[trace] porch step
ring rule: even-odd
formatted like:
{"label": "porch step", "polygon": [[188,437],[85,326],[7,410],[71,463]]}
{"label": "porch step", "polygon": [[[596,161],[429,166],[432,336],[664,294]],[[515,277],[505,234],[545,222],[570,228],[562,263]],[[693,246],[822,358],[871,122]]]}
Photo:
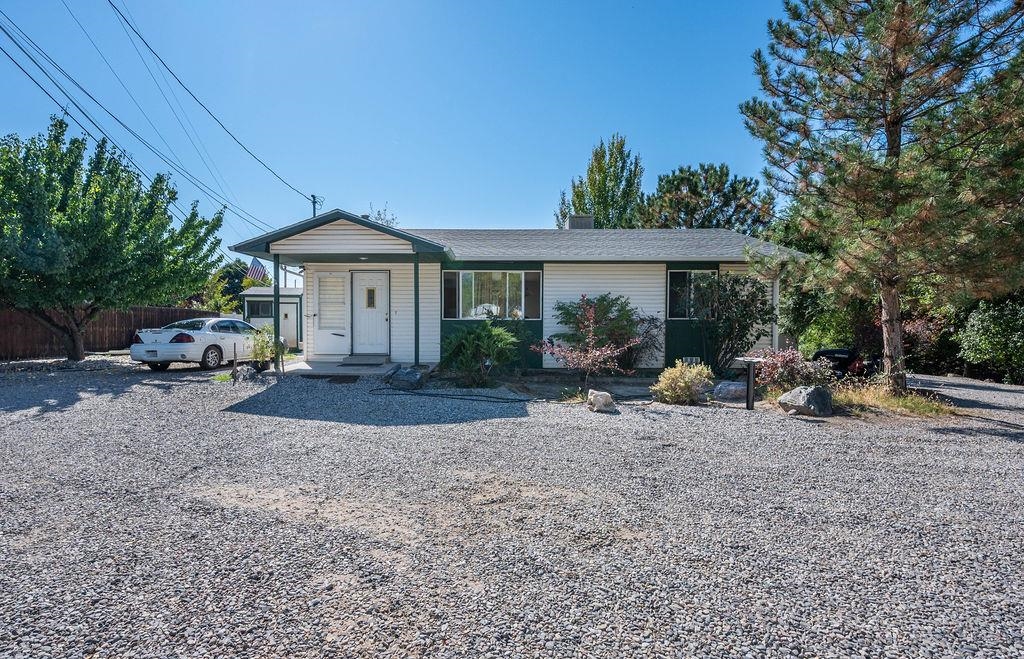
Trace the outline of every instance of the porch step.
{"label": "porch step", "polygon": [[378,366],[389,362],[387,355],[353,355],[343,359],[340,364],[343,366]]}

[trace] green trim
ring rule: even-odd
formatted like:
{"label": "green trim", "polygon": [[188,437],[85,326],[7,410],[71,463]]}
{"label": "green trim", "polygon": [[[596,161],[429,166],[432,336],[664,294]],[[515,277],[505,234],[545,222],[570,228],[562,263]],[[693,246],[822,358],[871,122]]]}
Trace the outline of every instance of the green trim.
{"label": "green trim", "polygon": [[420,362],[420,265],[419,254],[417,252],[413,267],[414,299],[414,366],[419,366]]}
{"label": "green trim", "polygon": [[273,348],[275,356],[275,371],[280,373],[280,366],[279,359],[276,357],[278,349],[278,342],[280,339],[281,328],[280,317],[280,256],[275,254],[273,258],[274,267],[273,288],[273,314],[274,336],[274,343]]}
{"label": "green trim", "polygon": [[445,259],[442,263],[442,270],[470,270],[485,271],[489,270],[528,271],[543,271],[545,262],[535,261],[458,261]]}
{"label": "green trim", "polygon": [[269,255],[269,244],[340,220],[344,220],[411,243],[414,252],[445,253],[446,249],[444,246],[395,228],[384,225],[339,209],[334,209],[319,215],[261,235],[233,246],[230,250],[254,256]]}
{"label": "green trim", "polygon": [[330,254],[316,253],[280,254],[283,263],[287,265],[303,266],[311,264],[326,264],[341,263],[366,264],[414,263],[416,255],[420,256],[421,262],[441,262],[444,255],[436,253],[417,253],[406,254]]}
{"label": "green trim", "polygon": [[718,270],[723,262],[719,261],[681,261],[679,262],[666,262],[666,270]]}

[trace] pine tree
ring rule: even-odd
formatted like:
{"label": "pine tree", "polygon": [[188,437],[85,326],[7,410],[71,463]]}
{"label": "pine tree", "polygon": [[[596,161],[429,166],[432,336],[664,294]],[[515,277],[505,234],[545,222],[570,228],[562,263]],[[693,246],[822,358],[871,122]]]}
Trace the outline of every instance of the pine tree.
{"label": "pine tree", "polygon": [[626,146],[625,137],[614,133],[606,144],[603,139],[593,149],[585,176],[573,179],[569,196],[563,189],[555,215],[556,227],[564,228],[570,215],[594,215],[594,228],[637,228],[641,226],[641,215],[643,199],[641,188],[644,169],[638,156],[634,156]]}
{"label": "pine tree", "polygon": [[64,340],[69,360],[84,359],[84,330],[101,310],[139,305],[175,303],[201,290],[219,261],[217,232],[223,220],[220,213],[208,220],[199,216],[195,203],[179,227],[174,228],[169,208],[177,196],[165,177],[158,174],[146,188],[122,156],[101,140],[87,160],[85,139],[66,139],[67,123],[54,118],[48,133],[23,141],[12,135],[0,140],[0,304],[23,310]]}
{"label": "pine tree", "polygon": [[939,288],[968,288],[990,292],[1012,286],[1020,276],[1020,255],[1024,245],[1024,138],[1024,58],[1021,53],[1024,30],[1024,6],[1013,0],[787,0],[785,20],[770,21],[768,53],[757,51],[753,58],[764,96],[741,105],[749,131],[764,142],[767,181],[773,189],[798,203],[801,231],[829,245],[823,255],[809,263],[808,277],[841,294],[878,296],[881,303],[884,366],[892,390],[906,390],[900,301],[908,287],[923,282]]}
{"label": "pine tree", "polygon": [[700,163],[697,167],[683,166],[672,172],[659,176],[656,192],[645,199],[643,225],[650,228],[726,228],[750,235],[757,234],[769,224],[775,197],[768,192],[759,190],[760,183],[754,178],[731,176],[727,164]]}

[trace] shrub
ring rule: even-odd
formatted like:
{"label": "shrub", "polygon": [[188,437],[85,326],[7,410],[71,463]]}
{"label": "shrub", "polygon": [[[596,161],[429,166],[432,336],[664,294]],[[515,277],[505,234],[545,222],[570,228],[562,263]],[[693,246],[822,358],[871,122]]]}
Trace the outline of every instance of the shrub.
{"label": "shrub", "polygon": [[583,379],[584,389],[588,386],[590,376],[602,372],[627,373],[631,371],[621,366],[620,359],[625,352],[639,345],[640,339],[636,337],[627,339],[621,344],[614,343],[606,337],[602,337],[602,328],[598,319],[598,305],[589,303],[585,294],[578,304],[579,314],[575,321],[571,342],[564,338],[567,334],[555,335],[530,348],[536,352],[550,355],[565,368],[579,372]]}
{"label": "shrub", "polygon": [[989,365],[998,370],[1006,383],[1024,383],[1024,304],[1011,299],[999,304],[994,304],[984,301],[970,314],[964,327],[957,335],[961,348],[960,355],[972,364]]}
{"label": "shrub", "polygon": [[765,350],[758,354],[762,361],[755,366],[756,383],[770,390],[786,390],[799,386],[809,386],[814,385],[833,386],[837,379],[828,360],[821,359],[813,362],[805,360],[800,352],[794,348],[784,350]]}
{"label": "shrub", "polygon": [[769,334],[771,325],[777,318],[766,286],[756,278],[743,275],[713,275],[694,277],[691,291],[693,310],[701,336],[705,358],[715,373],[720,375],[725,373],[736,358],[750,350],[759,339]]}
{"label": "shrub", "polygon": [[[568,330],[552,336],[554,340],[572,347],[582,348],[590,338],[594,346],[601,348],[609,346],[620,347],[629,344],[628,348],[620,352],[616,358],[617,365],[624,371],[635,369],[647,354],[660,351],[663,345],[664,323],[658,316],[643,316],[638,309],[631,304],[627,296],[604,293],[593,298],[583,294],[577,302],[556,302],[554,306],[555,316],[559,324]],[[588,323],[593,337],[588,337],[586,327]]]}
{"label": "shrub", "polygon": [[441,368],[453,372],[466,386],[478,386],[488,384],[492,369],[499,369],[513,361],[517,355],[518,339],[507,329],[493,325],[490,321],[484,321],[471,327],[465,328],[445,340],[443,348],[444,356],[440,364]]}
{"label": "shrub", "polygon": [[655,400],[664,403],[682,405],[691,405],[701,400],[706,399],[708,390],[711,386],[713,373],[709,367],[703,364],[690,365],[684,363],[680,360],[676,360],[675,365],[662,371],[657,381],[651,388]]}
{"label": "shrub", "polygon": [[257,331],[253,336],[252,361],[261,366],[276,361],[276,358],[284,353],[284,346],[278,341],[276,352],[272,325],[266,325],[257,329]]}

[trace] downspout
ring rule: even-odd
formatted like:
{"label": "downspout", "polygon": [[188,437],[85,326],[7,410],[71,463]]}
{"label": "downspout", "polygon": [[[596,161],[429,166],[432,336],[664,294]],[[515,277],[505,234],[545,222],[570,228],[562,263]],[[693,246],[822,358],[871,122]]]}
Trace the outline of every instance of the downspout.
{"label": "downspout", "polygon": [[420,267],[420,255],[418,251],[414,255],[414,271],[413,271],[414,285],[414,366],[420,366],[420,287],[419,283]]}

